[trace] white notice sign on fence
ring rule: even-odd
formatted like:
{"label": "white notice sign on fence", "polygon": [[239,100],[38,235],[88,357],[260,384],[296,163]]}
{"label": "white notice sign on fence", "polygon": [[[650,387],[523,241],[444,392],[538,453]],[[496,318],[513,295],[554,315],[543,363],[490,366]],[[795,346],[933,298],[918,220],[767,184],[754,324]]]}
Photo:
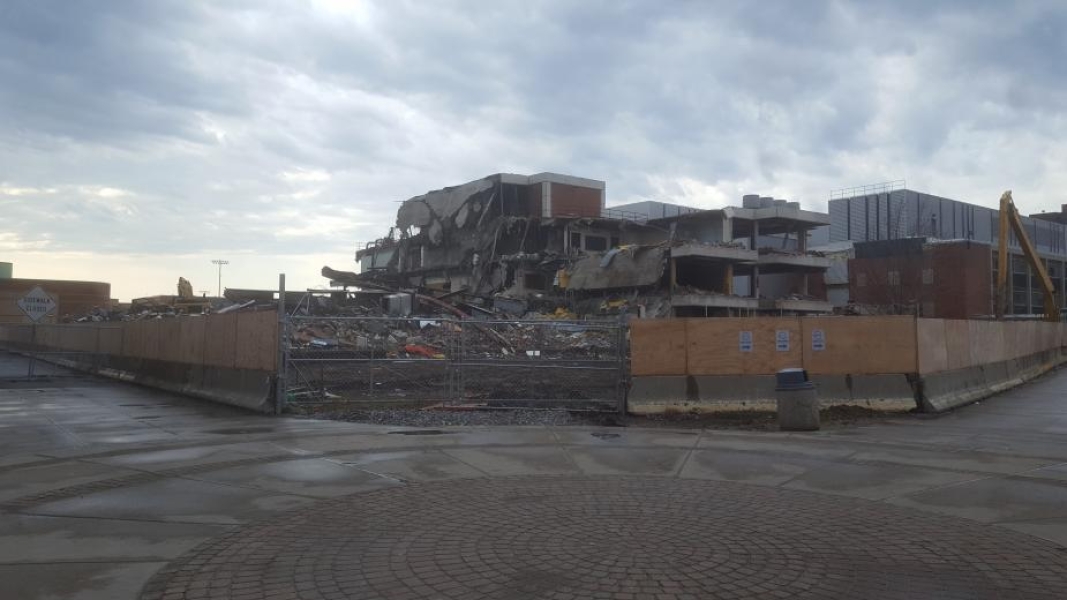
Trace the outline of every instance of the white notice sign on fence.
{"label": "white notice sign on fence", "polygon": [[826,347],[825,332],[821,329],[814,329],[812,332],[812,351],[824,351]]}
{"label": "white notice sign on fence", "polygon": [[751,331],[739,331],[739,348],[741,352],[752,352],[753,346],[753,336]]}
{"label": "white notice sign on fence", "polygon": [[789,351],[790,345],[790,334],[788,330],[776,330],[776,351],[785,352]]}
{"label": "white notice sign on fence", "polygon": [[47,293],[40,286],[35,287],[16,303],[24,313],[35,323],[39,321],[56,309],[56,301]]}

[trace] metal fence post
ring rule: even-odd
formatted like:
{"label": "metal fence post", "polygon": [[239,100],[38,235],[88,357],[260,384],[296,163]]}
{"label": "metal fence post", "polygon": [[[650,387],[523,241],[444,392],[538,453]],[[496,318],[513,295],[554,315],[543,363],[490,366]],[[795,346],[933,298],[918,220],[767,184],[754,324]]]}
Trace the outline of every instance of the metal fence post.
{"label": "metal fence post", "polygon": [[453,319],[445,319],[441,323],[449,329],[447,354],[448,366],[448,384],[445,401],[448,403],[457,404],[456,397],[455,381],[456,377],[456,356],[458,348],[457,338],[459,329]]}
{"label": "metal fence post", "polygon": [[289,338],[287,327],[285,276],[283,272],[279,277],[278,324],[277,328],[278,344],[276,387],[276,394],[274,410],[275,414],[282,414],[285,405],[287,388],[287,349]]}
{"label": "metal fence post", "polygon": [[457,369],[456,373],[457,381],[457,388],[455,396],[455,401],[457,405],[462,404],[465,398],[465,364],[467,356],[467,342],[468,324],[462,320],[458,320],[457,323],[459,327],[459,350],[457,356]]}
{"label": "metal fence post", "polygon": [[616,352],[618,359],[617,386],[617,393],[618,411],[621,416],[625,416],[627,409],[627,385],[626,376],[627,372],[626,365],[627,350],[626,343],[626,332],[627,328],[624,324],[618,323],[616,330]]}

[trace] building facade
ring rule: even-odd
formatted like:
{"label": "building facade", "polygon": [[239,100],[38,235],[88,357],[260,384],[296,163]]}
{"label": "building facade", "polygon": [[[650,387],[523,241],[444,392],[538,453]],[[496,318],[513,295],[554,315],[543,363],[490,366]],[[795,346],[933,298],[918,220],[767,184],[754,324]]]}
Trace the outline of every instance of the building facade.
{"label": "building facade", "polygon": [[[987,266],[989,289],[981,294],[988,308],[976,314],[993,314],[992,301],[997,274],[997,249],[999,241],[999,210],[907,189],[876,189],[860,193],[832,198],[829,202],[829,240],[830,244],[850,241],[856,243],[916,239],[919,246],[934,241],[954,241],[971,242],[989,249]],[[1067,225],[1051,218],[1021,217],[1025,228],[1053,281],[1062,304],[1067,308],[1067,299],[1063,299],[1067,259]],[[1039,314],[1043,312],[1043,294],[1038,277],[1031,270],[1013,233],[1007,244],[1011,253],[1009,278],[1010,298],[1007,309],[1008,314]],[[958,290],[961,305],[956,309],[941,308],[952,313],[969,313],[976,308],[970,296],[978,292],[968,283]],[[850,273],[850,292],[858,290]],[[967,261],[981,260],[975,254],[970,253]],[[853,297],[852,302],[861,302],[860,297]]]}
{"label": "building facade", "polygon": [[961,240],[939,241],[920,238],[854,243],[855,258],[848,261],[849,297],[857,304],[881,308],[892,314],[913,314],[925,317],[953,319],[966,319],[991,315],[993,308],[993,285],[990,263],[992,253],[988,244]]}
{"label": "building facade", "polygon": [[57,302],[56,310],[41,321],[47,323],[56,322],[72,316],[82,316],[97,308],[105,309],[111,306],[111,288],[109,283],[81,281],[9,278],[0,278],[0,323],[30,323],[31,321],[18,306],[18,301],[35,287],[40,287]]}

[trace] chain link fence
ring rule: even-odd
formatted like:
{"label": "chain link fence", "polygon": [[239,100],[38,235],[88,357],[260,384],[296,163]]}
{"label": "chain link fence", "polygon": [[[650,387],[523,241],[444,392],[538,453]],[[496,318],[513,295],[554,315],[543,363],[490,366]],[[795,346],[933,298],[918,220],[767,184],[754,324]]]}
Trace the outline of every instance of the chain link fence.
{"label": "chain link fence", "polygon": [[563,407],[575,409],[619,410],[625,395],[626,351],[625,328],[617,323],[542,321],[493,321],[422,318],[291,316],[287,320],[283,339],[286,402],[299,405],[330,404],[475,404],[502,407]]}
{"label": "chain link fence", "polygon": [[457,398],[458,402],[482,402],[495,406],[565,406],[569,408],[617,409],[624,393],[625,353],[624,328],[614,323],[537,321],[493,321],[489,322],[467,322],[461,331],[458,357]]}
{"label": "chain link fence", "polygon": [[452,364],[458,342],[458,326],[448,320],[404,318],[292,316],[287,320],[285,336],[286,402],[302,404],[349,402],[415,402],[444,401],[454,394],[454,371]]}

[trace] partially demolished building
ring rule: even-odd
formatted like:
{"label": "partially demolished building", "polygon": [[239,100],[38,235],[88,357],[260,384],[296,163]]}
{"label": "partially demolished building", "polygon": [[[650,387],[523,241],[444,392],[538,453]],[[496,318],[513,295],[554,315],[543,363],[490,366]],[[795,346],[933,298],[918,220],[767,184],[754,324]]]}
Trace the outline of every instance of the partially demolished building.
{"label": "partially demolished building", "polygon": [[831,265],[828,259],[806,251],[808,231],[830,222],[826,214],[802,210],[798,203],[746,195],[741,206],[706,211],[651,201],[606,208],[605,182],[552,173],[527,176],[503,173],[414,197],[400,204],[395,225],[386,236],[356,250],[360,273],[339,277],[340,272],[325,268],[323,273],[346,285],[417,291],[425,298],[461,301],[465,304],[521,313],[535,307],[551,310],[561,307],[583,314],[594,312],[629,312],[646,316],[721,316],[767,312],[786,314],[831,311],[820,276]]}

